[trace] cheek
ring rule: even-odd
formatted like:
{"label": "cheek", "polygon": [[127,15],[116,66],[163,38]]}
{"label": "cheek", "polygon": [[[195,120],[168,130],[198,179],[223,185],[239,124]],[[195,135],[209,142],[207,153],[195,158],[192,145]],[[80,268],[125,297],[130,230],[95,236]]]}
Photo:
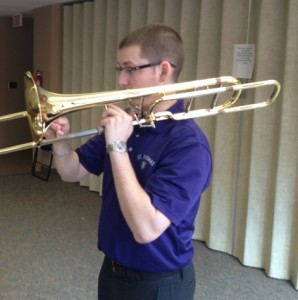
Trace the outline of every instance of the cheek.
{"label": "cheek", "polygon": [[158,80],[158,76],[151,70],[143,70],[143,73],[139,74],[136,73],[134,78],[133,79],[132,77],[130,82],[133,86],[133,88],[144,88],[149,87],[156,86],[159,84]]}
{"label": "cheek", "polygon": [[141,77],[137,77],[132,81],[131,82],[133,86],[133,88],[145,88],[153,85],[151,83],[147,78]]}
{"label": "cheek", "polygon": [[138,87],[139,88],[145,88],[155,86],[159,85],[158,84],[158,82],[154,79],[156,78],[152,77],[148,76],[147,78],[143,78],[137,81],[136,84]]}

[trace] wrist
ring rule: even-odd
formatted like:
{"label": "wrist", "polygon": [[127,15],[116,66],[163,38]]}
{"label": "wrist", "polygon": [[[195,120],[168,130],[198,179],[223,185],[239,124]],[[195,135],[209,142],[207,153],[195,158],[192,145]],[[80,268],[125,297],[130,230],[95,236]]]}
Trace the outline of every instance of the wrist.
{"label": "wrist", "polygon": [[61,144],[58,144],[60,145],[54,144],[53,147],[53,155],[58,158],[62,158],[69,155],[71,151],[71,148],[69,143],[65,143]]}

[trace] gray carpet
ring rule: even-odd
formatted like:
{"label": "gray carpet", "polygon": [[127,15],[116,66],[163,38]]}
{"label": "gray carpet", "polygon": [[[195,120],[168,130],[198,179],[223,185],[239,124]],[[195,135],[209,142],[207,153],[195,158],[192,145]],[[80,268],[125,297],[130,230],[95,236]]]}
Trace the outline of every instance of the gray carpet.
{"label": "gray carpet", "polygon": [[[57,174],[53,173],[48,183],[28,174],[20,175],[0,176],[0,226],[1,230],[0,243],[0,300],[34,300],[39,299],[56,300],[95,300],[97,293],[97,278],[102,258],[96,247],[98,215],[100,207],[100,199],[97,193],[91,192],[77,184],[62,182]],[[195,241],[195,264],[197,279],[196,299],[260,299],[285,300],[298,299],[298,293],[289,282],[268,278],[262,270],[244,267],[236,259],[229,255],[208,249],[203,242]]]}

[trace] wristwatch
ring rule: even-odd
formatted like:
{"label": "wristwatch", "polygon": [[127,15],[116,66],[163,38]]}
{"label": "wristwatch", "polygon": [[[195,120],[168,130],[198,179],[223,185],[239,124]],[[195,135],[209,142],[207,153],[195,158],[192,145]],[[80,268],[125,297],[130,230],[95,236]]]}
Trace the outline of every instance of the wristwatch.
{"label": "wristwatch", "polygon": [[126,142],[125,142],[121,140],[116,140],[116,141],[112,143],[107,145],[106,148],[106,149],[108,153],[113,151],[121,153],[125,153],[127,151],[127,147]]}

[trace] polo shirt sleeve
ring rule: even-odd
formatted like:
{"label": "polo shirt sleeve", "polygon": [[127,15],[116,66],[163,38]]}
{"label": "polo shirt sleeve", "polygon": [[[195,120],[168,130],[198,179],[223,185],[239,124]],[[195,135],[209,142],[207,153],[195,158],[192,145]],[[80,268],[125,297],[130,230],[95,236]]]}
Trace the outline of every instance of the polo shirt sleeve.
{"label": "polo shirt sleeve", "polygon": [[205,141],[201,142],[196,138],[180,138],[171,142],[164,154],[158,167],[148,180],[145,187],[146,192],[150,195],[152,203],[155,207],[165,215],[176,225],[186,218],[195,218],[198,210],[201,196],[205,189],[210,185],[212,169],[212,160],[210,150],[208,145]]}
{"label": "polo shirt sleeve", "polygon": [[105,146],[105,142],[102,133],[101,135],[97,135],[88,140],[87,142],[76,149],[76,151],[79,157],[80,162],[84,167],[86,170],[92,174],[99,176],[103,171],[104,158],[106,154]]}

